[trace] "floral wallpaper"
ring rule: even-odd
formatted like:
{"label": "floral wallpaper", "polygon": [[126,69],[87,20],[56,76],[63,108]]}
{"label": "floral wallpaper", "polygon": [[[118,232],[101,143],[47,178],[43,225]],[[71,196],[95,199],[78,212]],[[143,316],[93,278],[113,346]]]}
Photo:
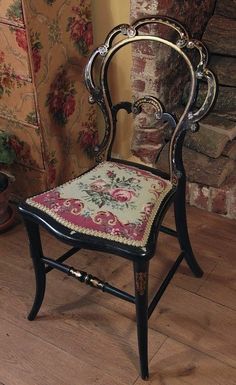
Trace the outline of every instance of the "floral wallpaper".
{"label": "floral wallpaper", "polygon": [[92,24],[90,20],[90,10],[87,8],[82,8],[77,6],[72,8],[72,13],[73,11],[74,16],[68,18],[67,31],[71,32],[70,33],[70,37],[74,43],[75,48],[83,55],[87,55],[89,52],[89,48],[93,44]]}
{"label": "floral wallpaper", "polygon": [[0,49],[0,129],[6,129],[14,134],[15,142],[13,142],[17,155],[17,164],[13,166],[13,173],[24,174],[30,183],[21,183],[21,178],[16,175],[17,183],[22,185],[21,195],[26,196],[37,193],[77,176],[94,164],[92,146],[97,143],[98,137],[96,126],[96,117],[93,106],[88,104],[88,93],[84,86],[83,73],[86,62],[93,45],[93,41],[90,0],[44,0],[40,1],[30,0],[5,0],[4,5],[0,7],[0,38],[3,43]]}
{"label": "floral wallpaper", "polygon": [[14,69],[11,64],[12,63],[7,63],[5,60],[5,53],[2,51],[0,51],[0,98],[2,98],[4,94],[8,95],[9,96],[15,88],[18,88],[22,86],[21,80],[19,75],[17,75]]}
{"label": "floral wallpaper", "polygon": [[55,80],[51,84],[50,91],[47,95],[47,97],[45,105],[48,106],[49,111],[55,122],[60,126],[64,126],[68,123],[68,119],[70,115],[72,115],[75,109],[76,102],[75,97],[76,91],[74,82],[70,80],[67,76],[66,69],[62,66],[58,71]]}

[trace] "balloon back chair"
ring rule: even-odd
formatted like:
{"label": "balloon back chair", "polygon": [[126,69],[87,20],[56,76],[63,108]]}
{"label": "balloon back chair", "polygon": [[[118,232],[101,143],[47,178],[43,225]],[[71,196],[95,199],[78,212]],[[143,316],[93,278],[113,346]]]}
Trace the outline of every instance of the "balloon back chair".
{"label": "balloon back chair", "polygon": [[[186,178],[182,158],[182,146],[186,131],[196,131],[198,122],[207,113],[214,100],[216,86],[214,76],[207,68],[207,51],[202,43],[189,37],[187,32],[178,22],[166,17],[159,16],[139,20],[130,25],[123,24],[116,27],[109,33],[103,45],[94,50],[89,59],[85,71],[85,83],[90,94],[89,101],[98,104],[104,117],[104,132],[99,144],[94,147],[95,166],[84,174],[64,184],[26,200],[19,207],[28,233],[31,257],[33,261],[36,280],[36,290],[34,303],[28,317],[29,321],[35,319],[44,298],[46,275],[51,269],[56,269],[90,286],[135,304],[141,375],[143,379],[148,379],[148,320],[182,260],[186,261],[193,274],[197,277],[201,277],[203,273],[193,254],[189,238],[186,220],[185,197]],[[163,102],[154,95],[147,95],[128,101],[122,101],[113,105],[108,75],[108,68],[115,54],[125,46],[145,42],[158,44],[158,51],[167,46],[185,63],[189,83],[187,100],[179,118],[164,109]],[[158,172],[158,162],[153,167],[124,160],[113,157],[112,147],[116,132],[117,114],[122,109],[135,117],[149,105],[157,120],[170,127],[170,133],[168,155],[169,173]],[[117,288],[83,271],[77,270],[63,262],[81,249],[98,250],[133,261],[135,291],[133,295]],[[161,231],[178,238],[180,249],[180,253],[172,267],[151,301],[148,301],[148,285],[149,263],[155,253],[158,235]],[[72,247],[69,251],[55,260],[44,256],[40,237],[39,224],[58,239]],[[208,87],[204,101],[198,109],[194,108],[199,80],[204,80]],[[163,219],[172,202],[174,207],[176,231],[161,224]],[[162,29],[171,31],[168,38],[160,36]],[[154,33],[147,31],[149,24]]]}

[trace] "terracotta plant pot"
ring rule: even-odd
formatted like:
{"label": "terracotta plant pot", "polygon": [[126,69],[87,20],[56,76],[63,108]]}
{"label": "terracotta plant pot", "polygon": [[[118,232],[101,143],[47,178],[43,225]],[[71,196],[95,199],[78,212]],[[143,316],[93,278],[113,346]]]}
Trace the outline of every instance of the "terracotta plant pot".
{"label": "terracotta plant pot", "polygon": [[13,223],[15,218],[15,209],[9,204],[9,200],[11,191],[11,187],[14,178],[10,177],[7,174],[7,184],[6,188],[2,191],[0,191],[0,232],[7,230]]}

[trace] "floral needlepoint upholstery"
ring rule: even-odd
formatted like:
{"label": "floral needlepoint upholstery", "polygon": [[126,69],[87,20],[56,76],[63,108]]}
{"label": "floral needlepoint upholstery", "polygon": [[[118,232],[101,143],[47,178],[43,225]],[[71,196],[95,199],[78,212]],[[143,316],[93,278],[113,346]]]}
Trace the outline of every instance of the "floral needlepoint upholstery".
{"label": "floral needlepoint upholstery", "polygon": [[146,244],[153,221],[162,201],[172,188],[171,182],[153,174],[147,171],[141,170],[135,167],[112,162],[103,162],[88,172],[83,175],[49,191],[28,199],[26,203],[41,210],[74,232],[79,232],[131,245],[143,247]]}

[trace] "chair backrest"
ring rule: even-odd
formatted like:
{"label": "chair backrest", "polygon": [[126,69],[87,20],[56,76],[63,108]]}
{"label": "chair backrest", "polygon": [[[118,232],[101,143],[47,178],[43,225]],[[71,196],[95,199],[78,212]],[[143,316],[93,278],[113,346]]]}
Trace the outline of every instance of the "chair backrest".
{"label": "chair backrest", "polygon": [[[187,130],[193,131],[197,130],[197,123],[209,110],[214,100],[216,92],[216,84],[214,76],[210,70],[206,67],[208,59],[208,54],[206,48],[200,41],[190,38],[184,27],[177,22],[167,17],[162,16],[139,19],[131,25],[123,24],[117,26],[108,34],[103,45],[94,50],[85,69],[85,81],[87,88],[90,93],[89,102],[98,104],[104,116],[105,128],[103,137],[99,145],[94,148],[95,156],[97,163],[111,157],[111,149],[116,131],[117,114],[121,109],[125,109],[128,113],[139,114],[145,104],[150,104],[155,111],[155,118],[161,121],[169,123],[172,128],[169,150],[169,169],[170,173],[169,177],[173,184],[177,185],[179,179],[184,172],[182,161],[182,146],[184,137]],[[132,43],[141,42],[156,42],[161,47],[168,47],[173,50],[182,58],[189,73],[189,84],[187,101],[178,120],[173,114],[164,110],[163,101],[158,99],[155,95],[146,95],[133,101],[122,101],[113,105],[108,79],[108,70],[111,60],[118,51],[123,47]],[[198,83],[203,80],[207,82],[208,88],[205,99],[201,107],[197,110],[194,109],[194,104],[198,88]],[[99,69],[99,76],[94,74]],[[164,38],[161,33],[164,28]],[[97,61],[101,61],[97,67]]]}

